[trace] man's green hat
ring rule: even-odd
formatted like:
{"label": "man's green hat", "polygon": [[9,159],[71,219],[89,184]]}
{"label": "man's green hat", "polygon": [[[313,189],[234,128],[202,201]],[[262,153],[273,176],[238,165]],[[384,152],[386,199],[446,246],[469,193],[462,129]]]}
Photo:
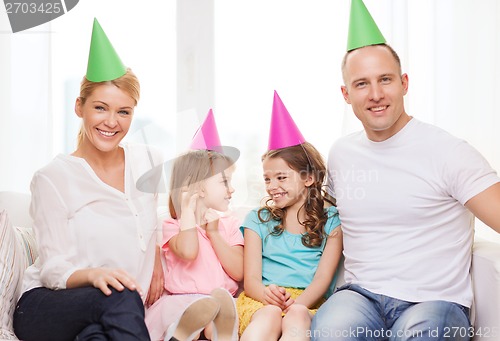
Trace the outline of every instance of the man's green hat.
{"label": "man's green hat", "polygon": [[366,7],[362,0],[352,0],[351,5],[349,28],[347,47],[347,52],[361,47],[372,45],[385,43],[386,41]]}
{"label": "man's green hat", "polygon": [[90,48],[88,62],[86,77],[89,81],[95,82],[99,82],[113,80],[123,76],[126,72],[126,68],[119,57],[97,20],[94,18],[93,28]]}

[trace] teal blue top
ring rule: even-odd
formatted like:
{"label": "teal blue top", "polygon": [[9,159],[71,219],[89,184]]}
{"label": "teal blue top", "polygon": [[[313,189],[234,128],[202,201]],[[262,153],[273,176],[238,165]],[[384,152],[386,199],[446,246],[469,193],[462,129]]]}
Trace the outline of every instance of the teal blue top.
{"label": "teal blue top", "polygon": [[[269,234],[280,222],[272,219],[267,222],[262,222],[258,216],[258,209],[253,209],[245,218],[242,228],[243,234],[245,229],[249,229],[256,232],[262,240],[262,280],[264,285],[274,284],[285,287],[290,287],[304,289],[311,283],[317,268],[327,240],[325,238],[321,246],[312,248],[307,247],[302,244],[301,234],[293,234],[285,231],[279,236]],[[323,229],[328,236],[340,223],[337,210],[334,206],[327,208],[328,219]],[[263,218],[267,218],[269,214],[268,210],[261,213]],[[330,288],[334,287],[336,279],[335,278]]]}

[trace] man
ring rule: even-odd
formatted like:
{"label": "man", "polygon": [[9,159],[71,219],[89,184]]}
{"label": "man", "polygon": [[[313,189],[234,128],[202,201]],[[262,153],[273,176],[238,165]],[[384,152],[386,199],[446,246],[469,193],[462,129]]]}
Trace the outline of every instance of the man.
{"label": "man", "polygon": [[484,158],[470,145],[438,128],[411,117],[405,111],[403,98],[408,90],[408,75],[402,74],[400,60],[392,48],[387,45],[361,0],[352,0],[350,35],[357,11],[373,25],[367,39],[358,31],[355,39],[349,39],[348,51],[342,63],[344,84],[341,88],[345,101],[352,105],[353,111],[364,127],[364,131],[352,134],[338,140],[331,149],[328,162],[329,172],[328,190],[336,199],[344,234],[345,276],[347,284],[339,289],[319,310],[313,320],[311,334],[313,340],[468,340],[474,334],[469,319],[469,310],[472,303],[471,279],[469,272],[473,239],[473,221],[474,215],[500,233],[500,179]]}

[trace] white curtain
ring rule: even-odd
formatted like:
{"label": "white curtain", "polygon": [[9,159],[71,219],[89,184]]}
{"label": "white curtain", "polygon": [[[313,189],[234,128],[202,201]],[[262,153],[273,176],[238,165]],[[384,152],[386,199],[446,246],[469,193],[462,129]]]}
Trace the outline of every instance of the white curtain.
{"label": "white curtain", "polygon": [[28,192],[32,174],[59,153],[69,153],[75,149],[76,136],[80,123],[74,112],[74,104],[79,91],[79,84],[86,71],[93,19],[97,18],[124,63],[132,68],[141,81],[141,100],[135,112],[134,124],[128,138],[140,142],[146,142],[140,128],[146,132],[149,139],[166,150],[172,141],[175,127],[171,122],[176,120],[176,1],[153,1],[142,3],[129,0],[82,0],[71,11],[49,23],[24,31],[12,34],[7,15],[0,4],[0,190]]}
{"label": "white curtain", "polygon": [[[84,0],[71,11],[50,24],[22,33],[10,34],[6,13],[0,13],[0,158],[0,190],[27,191],[32,173],[60,152],[70,152],[78,121],[71,112],[80,80],[85,70],[93,16],[97,17],[126,64],[132,66],[142,81],[142,98],[136,113],[149,141],[167,152],[178,151],[174,141],[189,141],[193,130],[209,108],[213,107],[222,142],[239,148],[242,154],[236,174],[235,205],[256,205],[263,194],[259,156],[266,150],[273,94],[276,89],[305,137],[325,155],[335,139],[360,127],[349,106],[344,103],[339,88],[341,84],[340,65],[346,46],[350,1],[312,0],[213,0],[213,10],[208,5],[202,14],[189,15],[189,5],[178,8],[173,0],[140,2],[127,0]],[[363,0],[389,43],[399,52],[403,63],[403,71],[409,74],[410,88],[406,100],[407,113],[419,119],[435,124],[464,139],[480,150],[496,170],[500,171],[500,111],[496,102],[500,95],[500,3],[496,0]],[[213,37],[199,30],[204,25],[213,26]],[[202,98],[190,108],[183,102],[187,98]],[[192,125],[186,130],[182,121]],[[183,32],[176,31],[179,21]]]}
{"label": "white curtain", "polygon": [[[236,187],[243,203],[254,207],[264,195],[261,177],[260,155],[266,150],[271,112],[273,90],[276,89],[307,140],[311,142],[326,156],[333,141],[343,135],[362,128],[350,107],[344,103],[340,90],[341,80],[340,65],[346,47],[350,1],[310,0],[256,0],[249,2],[229,0],[215,0],[215,61],[216,117],[222,128],[223,142],[238,146],[245,157],[239,163],[238,171],[244,184]],[[410,86],[406,101],[406,110],[410,115],[443,128],[453,134],[466,140],[482,153],[496,170],[500,172],[500,110],[496,102],[500,95],[500,3],[496,0],[363,0],[390,45],[394,47],[402,59],[403,71],[409,74]],[[488,237],[500,239],[492,232]]]}
{"label": "white curtain", "polygon": [[51,69],[49,54],[51,36],[47,31],[47,26],[34,29],[28,34],[11,34],[6,12],[2,12],[0,16],[0,190],[18,190],[26,192],[34,170],[44,165],[52,151],[52,141],[51,88],[49,84]]}
{"label": "white curtain", "polygon": [[[341,80],[340,65],[346,47],[349,8],[349,1],[312,0],[307,2],[296,0],[281,1],[257,0],[250,2],[222,0],[215,2],[215,35],[216,75],[215,80],[217,115],[227,124],[223,131],[233,143],[245,146],[247,140],[258,144],[258,149],[263,152],[266,146],[272,101],[272,91],[276,89],[305,136],[325,153],[336,138],[360,127],[349,106],[344,103],[340,91]],[[437,125],[466,140],[481,150],[495,168],[500,170],[500,153],[496,152],[499,145],[500,113],[495,100],[500,94],[500,86],[496,80],[500,75],[500,5],[497,0],[364,0],[387,40],[399,52],[403,65],[403,71],[409,74],[410,89],[406,99],[406,109],[410,115]],[[247,134],[240,134],[240,126]]]}

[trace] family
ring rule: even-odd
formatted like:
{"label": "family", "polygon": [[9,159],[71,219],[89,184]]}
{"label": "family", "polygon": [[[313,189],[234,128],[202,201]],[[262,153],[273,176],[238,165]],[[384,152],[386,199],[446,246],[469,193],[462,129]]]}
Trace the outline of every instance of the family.
{"label": "family", "polygon": [[[361,0],[352,0],[347,52],[341,64],[343,81],[340,91],[365,129],[334,141],[326,163],[320,153],[303,136],[275,91],[268,147],[261,159],[267,197],[263,205],[249,212],[242,223],[227,213],[234,189],[231,182],[239,151],[221,144],[211,109],[192,142],[190,150],[171,161],[163,161],[161,152],[148,146],[121,143],[130,127],[140,95],[140,83],[132,71],[124,65],[96,19],[94,23],[88,65],[74,109],[82,123],[76,150],[71,155],[60,155],[34,174],[31,184],[32,200],[30,209],[40,256],[26,271],[21,295],[14,314],[14,329],[20,340],[142,340],[361,340],[444,340],[444,328],[470,328],[469,311],[472,304],[470,269],[474,215],[500,234],[500,177],[473,147],[439,128],[415,119],[405,111],[404,100],[410,82],[395,51],[389,46]],[[157,165],[171,173],[168,198],[169,218],[159,221],[157,213],[158,202]],[[336,288],[335,278],[340,261],[344,262],[346,284]],[[147,190],[137,184],[139,179],[150,179]],[[468,333],[460,333],[451,340],[469,340]],[[338,176],[351,172],[371,175],[360,177]],[[358,189],[356,197],[344,195],[354,188]]]}

